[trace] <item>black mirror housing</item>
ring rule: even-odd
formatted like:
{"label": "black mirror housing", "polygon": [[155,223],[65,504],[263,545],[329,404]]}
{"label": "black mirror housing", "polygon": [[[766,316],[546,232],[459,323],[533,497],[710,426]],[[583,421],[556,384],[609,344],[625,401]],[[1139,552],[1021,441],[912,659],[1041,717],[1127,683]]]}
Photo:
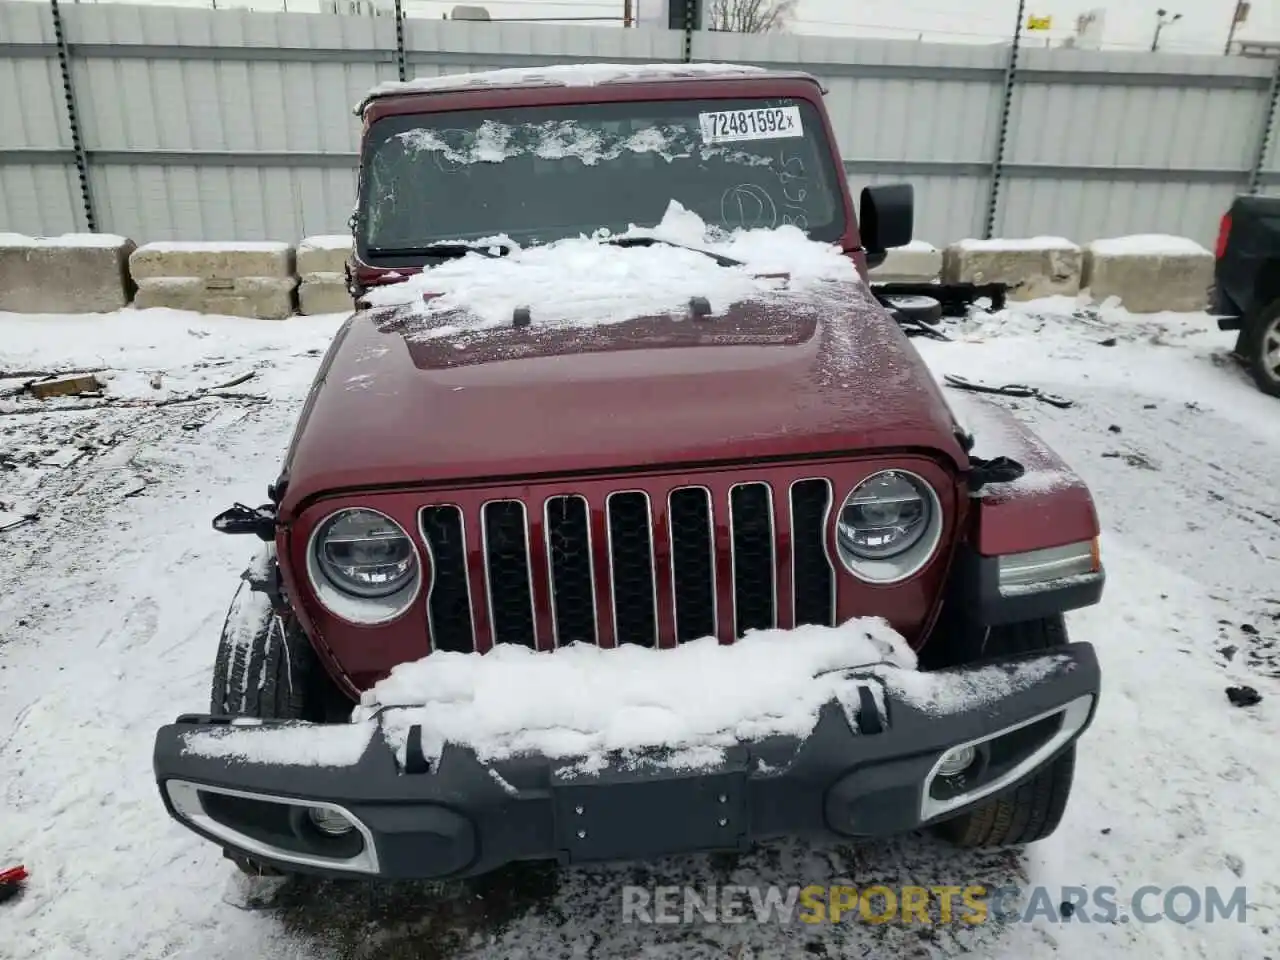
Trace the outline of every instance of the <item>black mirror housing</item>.
{"label": "black mirror housing", "polygon": [[888,249],[904,246],[911,241],[914,227],[914,187],[908,183],[867,186],[861,191],[859,215],[860,238],[867,257],[868,266],[873,267],[883,262]]}

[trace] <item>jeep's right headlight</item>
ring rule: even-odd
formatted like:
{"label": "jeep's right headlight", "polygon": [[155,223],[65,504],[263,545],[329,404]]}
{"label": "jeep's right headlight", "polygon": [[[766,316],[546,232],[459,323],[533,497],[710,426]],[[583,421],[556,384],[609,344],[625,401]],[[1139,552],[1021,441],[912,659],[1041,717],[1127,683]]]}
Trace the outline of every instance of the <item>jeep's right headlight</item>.
{"label": "jeep's right headlight", "polygon": [[319,524],[313,534],[308,549],[308,574],[318,597],[334,614],[356,623],[373,624],[392,619],[404,611],[416,596],[421,579],[421,566],[416,546],[403,528],[394,520],[380,512],[365,508],[346,508],[333,513]]}
{"label": "jeep's right headlight", "polygon": [[846,498],[837,517],[836,541],[841,563],[849,573],[870,583],[887,584],[906,579],[921,569],[936,552],[942,529],[941,505],[933,488],[921,477],[903,470],[884,470],[863,480]]}

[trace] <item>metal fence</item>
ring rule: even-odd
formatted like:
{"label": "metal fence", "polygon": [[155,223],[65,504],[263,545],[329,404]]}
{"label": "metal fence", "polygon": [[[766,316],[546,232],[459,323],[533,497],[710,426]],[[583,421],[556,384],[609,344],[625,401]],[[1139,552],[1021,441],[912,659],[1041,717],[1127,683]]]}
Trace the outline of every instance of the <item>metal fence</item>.
{"label": "metal fence", "polygon": [[304,235],[344,232],[353,202],[358,126],[350,106],[380,80],[556,62],[726,61],[807,70],[822,79],[851,185],[907,179],[917,187],[917,236],[939,245],[966,237],[1055,235],[1080,241],[1131,233],[1172,233],[1211,243],[1220,214],[1239,191],[1280,192],[1280,155],[1273,134],[1280,61],[1194,55],[1103,52],[778,35],[760,36],[686,31],[223,11],[146,6],[0,2],[0,226],[0,231],[47,234],[86,229],[124,234],[138,240],[296,239]]}

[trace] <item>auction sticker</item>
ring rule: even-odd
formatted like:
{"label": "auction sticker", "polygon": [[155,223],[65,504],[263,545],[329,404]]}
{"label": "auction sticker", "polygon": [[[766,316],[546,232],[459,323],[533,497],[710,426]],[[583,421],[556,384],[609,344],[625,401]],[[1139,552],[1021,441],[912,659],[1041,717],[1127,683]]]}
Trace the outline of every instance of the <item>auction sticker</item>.
{"label": "auction sticker", "polygon": [[703,143],[716,143],[802,137],[803,131],[799,106],[789,106],[700,113],[699,118]]}

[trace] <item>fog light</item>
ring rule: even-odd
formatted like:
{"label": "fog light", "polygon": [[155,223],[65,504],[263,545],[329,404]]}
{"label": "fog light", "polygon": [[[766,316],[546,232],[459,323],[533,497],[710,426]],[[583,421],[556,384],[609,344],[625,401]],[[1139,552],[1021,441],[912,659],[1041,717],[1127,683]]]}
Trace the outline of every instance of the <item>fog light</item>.
{"label": "fog light", "polygon": [[976,752],[974,746],[963,746],[949,750],[944,754],[938,767],[937,774],[942,777],[952,777],[960,775],[971,766],[976,756]]}
{"label": "fog light", "polygon": [[346,817],[339,813],[326,808],[316,807],[311,807],[307,809],[308,818],[314,827],[326,836],[341,837],[354,829],[352,824]]}

